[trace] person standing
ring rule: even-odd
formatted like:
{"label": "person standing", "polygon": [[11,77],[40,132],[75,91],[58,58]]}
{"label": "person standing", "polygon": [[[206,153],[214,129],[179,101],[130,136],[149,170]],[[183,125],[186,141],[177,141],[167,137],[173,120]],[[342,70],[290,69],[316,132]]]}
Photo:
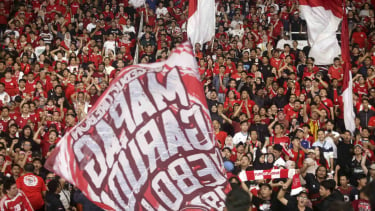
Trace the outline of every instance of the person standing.
{"label": "person standing", "polygon": [[44,202],[43,198],[45,195],[46,190],[46,186],[42,178],[33,174],[34,170],[34,165],[31,163],[27,163],[24,168],[25,174],[17,179],[16,184],[17,182],[17,187],[24,192],[31,204],[34,210],[43,210]]}
{"label": "person standing", "polygon": [[53,180],[51,180],[48,184],[48,191],[47,191],[45,199],[46,203],[46,211],[63,211],[65,210],[63,205],[60,199],[60,197],[59,193],[61,192],[62,188],[59,181],[55,179]]}

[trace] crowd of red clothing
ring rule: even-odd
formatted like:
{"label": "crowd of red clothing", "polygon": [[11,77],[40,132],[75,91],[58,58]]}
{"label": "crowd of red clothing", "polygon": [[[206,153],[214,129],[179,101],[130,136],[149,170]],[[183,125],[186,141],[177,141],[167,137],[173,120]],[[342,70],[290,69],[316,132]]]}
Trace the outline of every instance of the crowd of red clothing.
{"label": "crowd of red clothing", "polygon": [[[223,0],[217,2],[216,23],[216,33],[212,41],[203,45],[195,44],[195,53],[199,67],[199,72],[207,98],[217,141],[223,152],[224,163],[229,175],[237,175],[240,171],[280,168],[299,168],[306,182],[302,184],[309,191],[304,202],[300,196],[292,206],[305,206],[310,199],[315,210],[326,210],[325,203],[318,205],[312,200],[325,199],[330,195],[319,194],[319,184],[332,193],[340,189],[347,202],[353,202],[354,209],[366,207],[370,196],[359,193],[365,185],[360,180],[373,180],[375,174],[374,157],[375,101],[375,34],[374,9],[370,1],[362,0],[345,1],[350,33],[350,44],[356,129],[354,133],[345,130],[343,119],[342,84],[343,76],[342,59],[338,56],[330,66],[321,67],[314,64],[314,58],[308,57],[309,47],[306,41],[306,22],[300,18],[298,0],[287,0],[231,1]],[[36,184],[37,176],[47,180],[50,174],[42,168],[42,164],[61,137],[83,118],[122,68],[135,63],[150,63],[166,60],[171,49],[187,39],[186,26],[188,15],[188,1],[160,1],[148,0],[143,8],[134,9],[126,0],[29,0],[18,2],[2,0],[0,4],[0,104],[1,108],[0,127],[0,165],[3,175],[16,179],[21,176],[26,165],[32,163],[35,168],[29,183]],[[267,192],[269,186],[259,185],[259,194],[251,199],[252,208],[260,210],[282,210],[289,206],[281,192],[290,181],[273,182],[270,186],[275,191]],[[323,182],[328,175],[332,176],[340,188],[332,190],[329,182]],[[72,209],[73,200],[62,199],[63,209]],[[17,181],[17,186],[29,197],[27,189]],[[5,196],[15,185],[6,183]],[[325,174],[320,175],[318,169],[325,167]],[[259,183],[259,181],[241,188],[246,189]],[[36,210],[33,201],[44,201],[27,198]],[[70,189],[66,189],[64,194],[74,195]],[[135,55],[137,44],[140,54]],[[43,188],[37,191],[44,193]]]}

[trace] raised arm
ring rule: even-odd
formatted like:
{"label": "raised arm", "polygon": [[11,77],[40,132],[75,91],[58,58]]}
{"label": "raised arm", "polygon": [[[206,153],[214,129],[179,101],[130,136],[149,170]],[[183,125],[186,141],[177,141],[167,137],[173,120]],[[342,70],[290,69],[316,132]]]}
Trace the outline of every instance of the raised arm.
{"label": "raised arm", "polygon": [[369,174],[368,173],[368,167],[367,169],[366,164],[367,154],[369,153],[368,149],[366,149],[362,157],[361,162],[361,166],[363,170],[365,175]]}
{"label": "raised arm", "polygon": [[41,138],[40,140],[39,136],[41,132],[44,127],[45,126],[40,126],[35,134],[34,133],[33,139],[37,144],[41,144]]}
{"label": "raised arm", "polygon": [[287,190],[292,181],[292,180],[293,179],[289,178],[286,183],[282,185],[282,187],[279,191],[277,197],[277,198],[282,204],[286,206],[288,204],[288,200],[285,197],[286,190]]}
{"label": "raised arm", "polygon": [[278,119],[276,116],[274,120],[268,127],[269,134],[272,134],[273,132],[273,128],[276,123],[277,123]]}

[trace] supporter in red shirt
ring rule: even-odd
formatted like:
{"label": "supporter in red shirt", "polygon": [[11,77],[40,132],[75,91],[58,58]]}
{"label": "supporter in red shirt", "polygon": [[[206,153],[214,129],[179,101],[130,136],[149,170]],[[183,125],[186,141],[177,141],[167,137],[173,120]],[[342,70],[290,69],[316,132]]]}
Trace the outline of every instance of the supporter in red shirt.
{"label": "supporter in red shirt", "polygon": [[1,110],[0,125],[0,131],[6,132],[4,131],[6,131],[8,127],[8,123],[11,118],[10,119],[9,112],[9,108],[5,106],[3,106]]}
{"label": "supporter in red shirt", "polygon": [[333,103],[331,99],[327,98],[327,90],[325,89],[320,89],[319,95],[320,97],[321,103],[321,107],[326,110],[327,110],[327,113],[330,114],[329,118],[332,119],[334,119],[334,112]]}
{"label": "supporter in red shirt", "polygon": [[328,69],[328,76],[331,80],[333,79],[337,79],[340,83],[341,84],[342,79],[343,81],[343,69],[341,65],[340,64],[340,60],[339,58],[335,58],[334,60],[334,64]]}
{"label": "supporter in red shirt", "polygon": [[[0,209],[6,211],[13,211],[17,210],[32,211],[34,210],[26,195],[23,191],[18,189],[16,183],[13,179],[8,179],[4,182],[3,189],[5,193],[5,194],[0,203]],[[43,201],[42,197],[40,200]]]}
{"label": "supporter in red shirt", "polygon": [[364,48],[367,47],[368,42],[366,33],[362,31],[362,27],[361,25],[357,25],[356,30],[353,32],[351,42],[353,44],[358,44],[359,49],[360,48]]}
{"label": "supporter in red shirt", "polygon": [[30,106],[28,103],[23,103],[21,107],[21,113],[20,115],[15,118],[17,119],[15,119],[19,128],[22,128],[27,125],[29,120],[35,124],[37,120],[35,116],[31,116],[29,112]]}
{"label": "supporter in red shirt", "polygon": [[270,62],[271,66],[275,67],[277,70],[281,67],[282,61],[279,56],[279,51],[277,50],[273,50],[273,54],[271,60],[270,58]]}
{"label": "supporter in red shirt", "polygon": [[34,93],[36,86],[37,81],[34,78],[34,74],[30,72],[31,73],[27,74],[27,79],[25,87],[25,93],[30,96]]}
{"label": "supporter in red shirt", "polygon": [[48,152],[49,152],[51,146],[57,144],[58,140],[58,135],[57,131],[52,129],[49,131],[48,132],[44,131],[46,127],[44,126],[40,126],[34,135],[33,140],[38,144],[40,144],[41,149],[43,158],[44,157],[46,157]]}
{"label": "supporter in red shirt", "polygon": [[354,85],[353,92],[357,93],[360,96],[369,94],[368,93],[368,84],[366,82],[365,78],[359,74],[353,78]]}
{"label": "supporter in red shirt", "polygon": [[247,113],[247,111],[249,111],[251,115],[253,108],[253,107],[255,104],[256,103],[252,100],[250,98],[249,94],[247,90],[243,90],[241,93],[241,98],[237,103],[241,105],[241,110],[243,113]]}
{"label": "supporter in red shirt", "polygon": [[[284,135],[285,129],[283,125],[279,123],[275,123],[278,121],[274,121],[274,122],[270,124],[268,128],[270,133],[270,134],[274,134],[269,138],[269,143],[272,145],[277,144],[281,144],[285,146],[289,145],[290,141],[289,137],[288,137]],[[275,127],[274,128],[274,129],[271,128]]]}
{"label": "supporter in red shirt", "polygon": [[72,129],[75,125],[76,123],[76,119],[73,114],[67,114],[65,118],[65,122],[66,124],[64,132],[65,130],[65,134],[66,133]]}
{"label": "supporter in red shirt", "polygon": [[293,108],[290,110],[286,112],[286,118],[289,122],[290,121],[295,118],[295,119],[299,120],[301,116],[300,113],[302,107],[301,106],[301,102],[298,100],[297,99],[294,103]]}
{"label": "supporter in red shirt", "polygon": [[5,85],[5,89],[7,93],[11,96],[12,96],[16,95],[17,91],[18,85],[17,81],[12,77],[12,73],[11,71],[7,71],[6,73],[5,71],[5,77],[0,79],[0,82],[4,84]]}
{"label": "supporter in red shirt", "polygon": [[44,202],[43,198],[45,194],[46,190],[46,186],[42,178],[33,174],[34,170],[34,168],[33,164],[29,163],[24,166],[25,174],[17,179],[16,184],[17,182],[17,188],[18,188],[23,191],[29,200],[31,205],[32,205],[33,209],[37,210],[42,208],[44,204]]}
{"label": "supporter in red shirt", "polygon": [[218,145],[222,150],[225,145],[225,140],[227,136],[227,133],[223,131],[220,130],[221,125],[218,120],[213,120],[213,127],[215,134],[215,138],[218,143]]}

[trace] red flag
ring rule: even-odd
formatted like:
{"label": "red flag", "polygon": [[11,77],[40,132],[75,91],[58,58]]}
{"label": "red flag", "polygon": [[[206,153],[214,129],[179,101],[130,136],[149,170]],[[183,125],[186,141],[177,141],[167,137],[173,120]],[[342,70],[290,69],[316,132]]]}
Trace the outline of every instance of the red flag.
{"label": "red flag", "polygon": [[146,65],[136,65],[125,68],[101,97],[84,120],[67,133],[59,143],[45,164],[46,168],[58,174],[77,187],[91,200],[104,209],[117,210],[149,210],[153,207],[157,210],[210,209],[221,210],[224,206],[224,201],[228,187],[220,151],[215,145],[210,116],[205,100],[205,96],[199,79],[197,67],[190,43],[185,43],[174,50],[167,61]]}
{"label": "red flag", "polygon": [[342,94],[342,98],[344,105],[344,121],[346,129],[352,131],[350,132],[354,132],[355,128],[355,114],[353,109],[352,84],[352,77],[350,69],[351,69],[350,57],[349,48],[349,34],[347,16],[345,12],[343,15],[342,27],[341,38],[341,46],[342,58],[344,62],[343,66],[344,72],[343,85],[342,89],[343,93]]}

